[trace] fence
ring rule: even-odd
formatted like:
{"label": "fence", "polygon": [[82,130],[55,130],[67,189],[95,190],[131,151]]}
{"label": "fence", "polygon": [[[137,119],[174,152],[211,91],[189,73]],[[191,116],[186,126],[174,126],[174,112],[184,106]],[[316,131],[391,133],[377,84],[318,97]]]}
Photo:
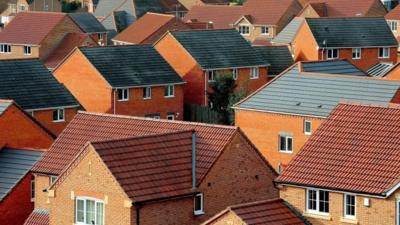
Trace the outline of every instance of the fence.
{"label": "fence", "polygon": [[185,121],[199,122],[215,124],[219,124],[220,122],[220,115],[215,111],[206,106],[197,105],[191,104],[185,104],[184,111],[184,117]]}

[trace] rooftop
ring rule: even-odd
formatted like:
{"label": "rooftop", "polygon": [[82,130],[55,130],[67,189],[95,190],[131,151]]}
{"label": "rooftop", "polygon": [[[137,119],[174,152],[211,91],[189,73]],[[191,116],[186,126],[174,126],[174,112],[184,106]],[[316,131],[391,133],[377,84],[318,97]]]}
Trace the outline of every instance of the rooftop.
{"label": "rooftop", "polygon": [[345,59],[341,59],[337,60],[315,61],[306,61],[301,63],[302,69],[303,72],[316,73],[333,74],[342,75],[363,76],[368,76],[368,73],[365,72],[354,65],[347,60]]}
{"label": "rooftop", "polygon": [[35,208],[26,220],[24,224],[25,225],[49,225],[49,213],[47,209],[37,208]]}
{"label": "rooftop", "polygon": [[83,32],[88,33],[103,33],[107,31],[104,26],[100,23],[92,13],[84,12],[81,12],[77,13],[71,13],[67,15],[81,28]]}
{"label": "rooftop", "polygon": [[261,46],[259,47],[254,47],[255,51],[256,49],[266,64],[271,64],[268,68],[268,74],[271,75],[277,75],[279,74],[292,65],[294,62],[293,58],[287,46]]}

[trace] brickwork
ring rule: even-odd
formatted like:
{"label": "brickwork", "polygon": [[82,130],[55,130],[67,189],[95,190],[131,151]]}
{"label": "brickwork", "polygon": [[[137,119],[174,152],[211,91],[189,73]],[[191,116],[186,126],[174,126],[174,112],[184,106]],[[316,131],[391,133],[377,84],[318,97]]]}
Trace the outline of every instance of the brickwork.
{"label": "brickwork", "polygon": [[242,220],[234,213],[230,211],[228,211],[223,215],[206,225],[248,225]]}
{"label": "brickwork", "polygon": [[50,176],[41,174],[34,174],[35,186],[35,204],[34,202],[35,208],[49,209],[48,199],[47,192],[42,191],[45,190],[50,187]]}
{"label": "brickwork", "polygon": [[[3,59],[21,59],[34,58],[38,58],[39,56],[39,47],[37,46],[31,46],[31,54],[29,55],[24,54],[24,45],[11,45],[11,53],[0,53],[0,60]],[[28,46],[30,46],[29,44]]]}
{"label": "brickwork", "polygon": [[78,112],[78,108],[74,108],[68,108],[64,109],[64,121],[58,121],[60,122],[53,121],[53,111],[55,110],[48,110],[34,111],[33,113],[33,117],[40,123],[55,135],[59,135]]}

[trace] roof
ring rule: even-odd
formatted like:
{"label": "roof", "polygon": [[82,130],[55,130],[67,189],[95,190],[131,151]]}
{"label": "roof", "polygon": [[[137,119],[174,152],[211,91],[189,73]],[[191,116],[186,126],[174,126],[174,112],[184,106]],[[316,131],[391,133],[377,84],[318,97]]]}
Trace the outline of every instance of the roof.
{"label": "roof", "polygon": [[77,107],[79,104],[69,91],[64,86],[58,82],[45,66],[37,59],[19,59],[15,60],[0,60],[0,74],[1,78],[0,85],[0,99],[12,99],[25,110],[29,110],[62,107],[73,106]]}
{"label": "roof", "polygon": [[203,22],[212,22],[213,27],[216,29],[225,29],[232,28],[232,24],[238,20],[242,15],[242,6],[237,6],[215,5],[194,5],[188,12],[182,20],[186,22],[192,20]]}
{"label": "roof", "polygon": [[266,63],[271,64],[268,68],[268,74],[271,75],[276,75],[281,73],[282,72],[294,63],[293,57],[292,56],[287,46],[260,46],[258,47],[254,47],[258,52]]}
{"label": "roof", "polygon": [[377,104],[390,103],[400,87],[400,82],[377,79],[371,77],[347,76],[330,74],[308,73],[299,72],[298,64],[296,64],[261,88],[252,95],[243,100],[236,105],[237,108],[244,109],[287,114],[302,115],[320,117],[326,118],[340,101],[344,100],[357,102]]}
{"label": "roof", "polygon": [[96,19],[92,13],[82,12],[78,12],[80,13],[72,13],[68,14],[71,19],[86,33],[103,33],[107,31],[103,25]]}
{"label": "roof", "polygon": [[0,43],[26,44],[39,45],[49,32],[61,22],[67,14],[62,13],[44,12],[22,12],[17,14],[13,20],[4,28],[0,34]]}
{"label": "roof", "polygon": [[202,224],[204,225],[211,224],[222,216],[229,212],[233,213],[241,219],[245,225],[257,225],[261,224],[266,225],[298,225],[311,224],[303,218],[299,212],[295,211],[295,209],[282,199],[270,199],[268,200],[264,200],[248,203],[231,206],[219,214]]}
{"label": "roof", "polygon": [[134,136],[138,136],[167,133],[180,131],[195,130],[197,139],[197,153],[198,161],[197,168],[198,180],[202,179],[224,148],[230,141],[232,137],[238,129],[234,127],[174,121],[157,120],[135,117],[79,112],[63,131],[45,154],[43,158],[33,169],[36,172],[41,173],[58,175],[71,163],[82,148],[88,141],[92,142],[120,138],[126,138]]}
{"label": "roof", "polygon": [[4,148],[0,150],[0,203],[12,190],[25,176],[30,170],[35,163],[41,158],[43,152],[39,151],[25,150]]}
{"label": "roof", "polygon": [[390,10],[385,16],[385,19],[390,20],[400,20],[400,5],[397,5],[394,9]]}
{"label": "roof", "polygon": [[289,44],[293,42],[299,30],[304,22],[304,19],[299,17],[294,17],[289,24],[285,26],[285,28],[274,38],[272,40],[273,43]]}
{"label": "roof", "polygon": [[[350,1],[342,0],[308,0],[303,2],[308,2],[317,12],[320,16],[324,16],[322,11],[325,11],[325,16],[330,17],[345,17],[366,16],[384,16],[386,11],[385,7],[381,4],[379,0],[354,0]],[[320,4],[317,3],[324,3],[324,7]],[[381,8],[377,8],[379,3]]]}
{"label": "roof", "polygon": [[[319,47],[336,47],[340,48],[363,47],[376,47],[397,46],[398,44],[386,21],[383,17],[355,17],[351,18],[307,18],[305,19]],[[323,44],[325,40],[326,44]]]}
{"label": "roof", "polygon": [[5,111],[7,110],[10,105],[12,105],[12,101],[8,101],[0,100],[0,115]]}
{"label": "roof", "polygon": [[224,30],[213,30],[179,31],[170,32],[177,40],[199,64],[204,69],[221,69],[241,67],[263,66],[268,65],[243,37],[235,30],[231,29]]}
{"label": "roof", "polygon": [[399,152],[400,140],[400,109],[398,105],[388,106],[349,104],[338,105],[328,118],[311,137],[292,160],[277,181],[286,184],[295,184],[303,186],[309,186],[355,193],[388,196],[388,191],[394,187],[400,181],[400,156]]}
{"label": "roof", "polygon": [[139,202],[193,193],[192,184],[192,135],[195,134],[193,130],[169,133],[134,137],[121,139],[93,142],[92,145],[130,199],[135,202]]}
{"label": "roof", "polygon": [[47,209],[37,208],[35,208],[26,220],[24,224],[25,225],[49,225],[49,214]]}
{"label": "roof", "polygon": [[368,74],[351,63],[348,60],[344,59],[340,59],[338,60],[316,61],[303,62],[301,63],[302,69],[302,71],[307,72],[315,73],[319,73],[345,75],[366,76],[368,76]]}
{"label": "roof", "polygon": [[128,45],[124,46],[96,47],[81,47],[80,50],[91,63],[107,81],[112,87],[129,87],[149,85],[159,85],[183,83],[183,80],[159,54],[151,45]]}
{"label": "roof", "polygon": [[379,63],[371,67],[367,70],[367,73],[371,74],[373,76],[380,77],[384,77],[395,67],[400,64],[393,65],[392,63]]}
{"label": "roof", "polygon": [[60,43],[50,54],[45,60],[44,63],[45,64],[47,68],[51,68],[52,69],[56,68],[71,51],[76,47],[91,45],[96,45],[97,47],[97,43],[91,38],[89,34],[75,33],[68,33],[68,34],[64,36],[64,37]]}
{"label": "roof", "polygon": [[114,17],[114,12],[125,12],[125,16],[121,19],[127,24],[131,24],[135,19],[135,14],[134,9],[133,0],[101,0],[96,7],[94,14],[95,17],[97,17],[104,27],[108,30],[112,30],[116,31],[117,29],[116,24],[117,24]]}

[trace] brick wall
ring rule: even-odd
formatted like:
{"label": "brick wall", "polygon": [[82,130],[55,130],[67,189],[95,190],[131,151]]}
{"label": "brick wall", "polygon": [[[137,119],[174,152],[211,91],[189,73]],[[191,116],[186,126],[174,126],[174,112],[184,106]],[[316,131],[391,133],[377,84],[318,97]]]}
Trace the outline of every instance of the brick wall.
{"label": "brick wall", "polygon": [[11,45],[11,53],[0,53],[0,60],[3,59],[21,59],[34,58],[38,58],[39,56],[39,47],[35,46],[31,46],[31,55],[25,55],[24,52],[24,46],[22,45]]}
{"label": "brick wall", "polygon": [[246,223],[239,217],[234,213],[232,211],[228,211],[216,219],[209,223],[206,224],[209,225],[246,225]]}
{"label": "brick wall", "polygon": [[35,186],[35,200],[34,204],[35,208],[49,209],[48,198],[47,193],[42,191],[50,187],[50,177],[46,175],[40,174],[34,174]]}
{"label": "brick wall", "polygon": [[318,46],[313,36],[312,35],[311,31],[307,24],[304,23],[301,27],[292,44],[292,45],[294,56],[295,61],[314,61],[319,60],[318,50]]}
{"label": "brick wall", "polygon": [[78,108],[68,108],[64,109],[64,121],[57,122],[53,121],[53,110],[48,110],[34,111],[33,113],[33,117],[40,123],[54,134],[59,135],[72,119],[77,114]]}

